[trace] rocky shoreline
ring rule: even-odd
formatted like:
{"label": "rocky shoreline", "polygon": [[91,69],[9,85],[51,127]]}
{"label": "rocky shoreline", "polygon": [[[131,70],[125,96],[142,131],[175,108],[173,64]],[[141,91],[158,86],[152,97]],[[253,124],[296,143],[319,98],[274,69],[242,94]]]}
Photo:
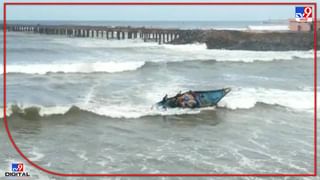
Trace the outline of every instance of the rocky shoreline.
{"label": "rocky shoreline", "polygon": [[[170,43],[177,44],[198,43],[206,43],[208,49],[219,49],[242,50],[269,51],[277,51],[300,50],[309,50],[313,49],[314,45],[314,36],[313,32],[250,32],[240,31],[218,30],[202,31],[204,30],[194,30],[190,31],[185,31],[183,36]],[[317,38],[317,44],[320,45],[320,38]],[[317,32],[319,37],[320,32]]]}

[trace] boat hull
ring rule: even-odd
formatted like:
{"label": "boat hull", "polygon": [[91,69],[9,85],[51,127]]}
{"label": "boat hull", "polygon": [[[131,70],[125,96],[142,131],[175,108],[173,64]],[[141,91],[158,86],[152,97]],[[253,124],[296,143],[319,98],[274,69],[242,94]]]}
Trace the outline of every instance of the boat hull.
{"label": "boat hull", "polygon": [[[162,101],[158,102],[156,106],[167,108],[174,108],[178,107],[191,108],[198,108],[216,106],[219,101],[232,90],[229,88],[223,88],[223,89],[204,91],[191,91],[176,95],[176,96],[168,98],[165,96]],[[179,102],[179,97],[186,95],[187,94],[191,94],[193,97],[196,103],[193,105],[188,107],[184,106],[181,106]]]}

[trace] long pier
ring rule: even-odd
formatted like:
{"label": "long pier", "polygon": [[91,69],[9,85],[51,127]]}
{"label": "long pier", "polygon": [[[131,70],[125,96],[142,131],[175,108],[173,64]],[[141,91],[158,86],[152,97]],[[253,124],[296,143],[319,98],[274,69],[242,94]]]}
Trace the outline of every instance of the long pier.
{"label": "long pier", "polygon": [[[275,31],[265,32],[249,32],[239,31],[217,30],[202,30],[198,29],[188,30],[164,28],[129,27],[97,26],[75,25],[59,25],[13,24],[6,24],[6,30],[10,31],[24,32],[53,35],[60,35],[70,37],[89,38],[112,39],[122,40],[125,39],[140,39],[146,42],[156,42],[160,44],[166,43],[171,44],[205,43],[208,49],[221,49],[242,50],[277,51],[300,50],[308,50],[313,49],[313,32],[279,32]],[[320,44],[320,38],[318,38],[316,43]],[[3,30],[3,24],[0,24],[1,25]]]}
{"label": "long pier", "polygon": [[42,34],[55,35],[63,35],[69,37],[97,38],[106,39],[116,39],[120,40],[125,39],[141,39],[144,41],[150,41],[157,42],[160,44],[165,43],[169,43],[178,38],[183,34],[183,30],[177,29],[148,28],[140,27],[142,28],[130,27],[122,27],[100,26],[96,26],[74,25],[39,25],[17,24],[6,24],[6,30],[8,31],[25,32],[29,32]]}

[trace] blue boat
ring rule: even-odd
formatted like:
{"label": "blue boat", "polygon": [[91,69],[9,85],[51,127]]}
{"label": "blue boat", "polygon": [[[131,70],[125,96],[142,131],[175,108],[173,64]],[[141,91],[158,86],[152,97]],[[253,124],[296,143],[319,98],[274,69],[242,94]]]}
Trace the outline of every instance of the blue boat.
{"label": "blue boat", "polygon": [[219,101],[226,95],[231,91],[231,88],[223,88],[223,89],[204,91],[190,91],[182,93],[178,93],[176,96],[172,97],[167,97],[167,95],[159,102],[157,104],[158,107],[169,108],[174,108],[178,107],[183,108],[200,108],[205,107],[216,106]]}

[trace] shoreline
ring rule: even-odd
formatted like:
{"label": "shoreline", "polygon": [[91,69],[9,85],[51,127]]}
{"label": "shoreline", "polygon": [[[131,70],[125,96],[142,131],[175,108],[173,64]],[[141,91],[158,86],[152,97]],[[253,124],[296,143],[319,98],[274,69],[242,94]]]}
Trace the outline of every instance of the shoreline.
{"label": "shoreline", "polygon": [[[180,38],[173,41],[172,44],[186,44],[199,42],[201,43],[205,43],[208,49],[216,49],[239,50],[266,51],[282,51],[305,50],[312,50],[314,46],[314,38],[313,32],[296,32],[288,31],[284,32],[276,31],[242,31],[220,30],[212,30],[208,31],[186,31],[184,35]],[[317,44],[320,45],[320,38],[317,38]],[[320,34],[319,30],[317,34]]]}
{"label": "shoreline", "polygon": [[[95,26],[73,25],[45,25],[23,24],[6,24],[7,31],[24,32],[53,35],[60,35],[69,37],[73,37],[111,39],[116,39],[120,40],[125,39],[141,39],[146,42],[156,42],[160,44],[182,44],[205,43],[208,49],[246,50],[261,51],[279,51],[302,50],[312,50],[314,46],[314,38],[313,31],[307,32],[281,31],[256,31],[250,30],[246,31],[236,30],[226,30],[200,29],[188,30],[173,28],[154,28],[122,26]],[[320,45],[320,38],[317,38],[317,44]]]}

